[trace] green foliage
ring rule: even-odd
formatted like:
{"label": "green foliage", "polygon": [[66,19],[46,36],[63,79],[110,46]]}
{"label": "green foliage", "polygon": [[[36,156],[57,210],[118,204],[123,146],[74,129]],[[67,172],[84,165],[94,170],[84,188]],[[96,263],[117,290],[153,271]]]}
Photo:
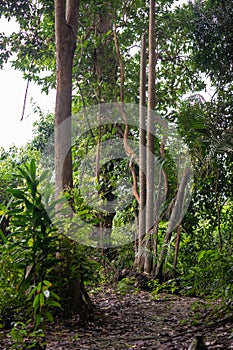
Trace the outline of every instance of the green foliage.
{"label": "green foliage", "polygon": [[6,213],[9,219],[8,236],[4,238],[4,244],[0,246],[1,253],[0,262],[1,271],[0,288],[0,312],[3,317],[2,321],[5,327],[10,327],[12,322],[24,322],[32,319],[35,332],[45,328],[47,322],[54,322],[54,314],[60,309],[65,312],[69,305],[70,282],[80,278],[82,289],[85,283],[89,286],[93,286],[101,281],[101,268],[91,249],[78,245],[66,237],[62,237],[57,231],[45,209],[40,190],[41,182],[44,178],[44,174],[39,175],[35,160],[29,162],[17,167],[15,175],[20,181],[20,186],[7,190],[15,198]]}
{"label": "green foliage", "polygon": [[[64,287],[68,287],[66,281],[72,280],[76,278],[80,278],[80,280],[88,286],[92,287],[97,285],[101,282],[103,277],[101,265],[99,261],[99,257],[94,248],[85,246],[77,243],[71,240],[67,237],[63,237],[60,243],[60,249],[58,266],[57,267],[60,274],[56,283],[58,284],[64,284]],[[63,266],[63,272],[61,268],[58,267]]]}
{"label": "green foliage", "polygon": [[49,114],[45,115],[43,113],[39,107],[35,107],[34,112],[39,116],[39,120],[34,123],[33,126],[33,135],[34,135],[33,139],[30,143],[30,147],[39,151],[42,152],[46,149],[47,152],[49,152],[48,148],[52,138],[54,131],[54,116],[53,114]]}
{"label": "green foliage", "polygon": [[124,295],[130,293],[135,293],[139,290],[136,287],[136,282],[137,282],[135,277],[127,277],[123,279],[117,283],[117,288],[120,293]]}
{"label": "green foliage", "polygon": [[[232,297],[232,268],[233,264],[232,255],[232,229],[229,225],[232,215],[232,202],[228,201],[222,208],[220,214],[220,221],[216,221],[216,216],[213,205],[208,208],[206,204],[201,213],[196,213],[196,218],[195,225],[189,228],[189,233],[182,234],[180,248],[180,260],[178,265],[178,269],[180,273],[179,280],[180,286],[186,294],[197,295],[209,295],[215,298],[221,298],[227,303]],[[200,209],[200,204],[195,207]]]}
{"label": "green foliage", "polygon": [[159,293],[178,294],[180,290],[179,285],[178,287],[176,279],[171,279],[167,281],[162,283],[162,284],[157,281],[159,280],[153,279],[155,280],[151,280],[147,283],[150,290],[151,290],[151,294],[152,296],[155,300],[159,298]]}
{"label": "green foliage", "polygon": [[12,204],[8,214],[10,218],[10,223],[9,228],[11,232],[9,236],[9,249],[12,250],[12,254],[15,263],[24,270],[24,281],[21,282],[26,285],[30,285],[37,281],[45,279],[45,276],[53,269],[54,263],[54,259],[57,249],[57,238],[58,240],[57,229],[52,224],[44,207],[39,189],[39,184],[44,175],[38,177],[36,171],[36,166],[35,159],[18,168],[19,173],[15,176],[22,179],[22,186],[17,189],[9,189],[7,192],[14,196],[15,200]]}
{"label": "green foliage", "polygon": [[[9,233],[5,239],[5,243],[1,247],[2,254],[0,259],[1,271],[1,278],[0,289],[1,299],[0,308],[4,318],[4,324],[12,317],[15,318],[18,312],[18,317],[25,317],[34,311],[35,330],[37,329],[42,318],[53,322],[51,311],[60,304],[54,300],[59,298],[53,291],[49,292],[50,283],[45,279],[53,275],[55,258],[57,250],[58,235],[57,230],[52,224],[44,208],[39,190],[39,185],[43,175],[38,177],[35,160],[31,160],[31,162],[23,164],[17,168],[18,172],[14,174],[20,181],[20,187],[14,189],[12,188],[7,191],[15,198],[7,212],[10,222],[8,227]],[[33,302],[30,305],[30,299],[35,295]],[[50,297],[46,298],[47,293]]]}
{"label": "green foliage", "polygon": [[11,345],[10,350],[17,349],[21,350],[28,349],[35,349],[39,346],[41,347],[39,348],[46,346],[45,335],[43,331],[41,329],[33,331],[30,331],[28,325],[23,322],[16,322],[11,330],[9,334],[11,338]]}
{"label": "green foliage", "polygon": [[[11,61],[13,67],[23,72],[25,79],[28,78],[35,81],[40,84],[43,84],[44,91],[48,92],[48,88],[55,87],[55,56],[54,21],[53,2],[49,1],[40,1],[38,4],[27,0],[27,1],[10,2],[3,0],[0,5],[0,14],[9,20],[13,17],[19,25],[18,30],[17,30],[8,36],[3,33],[1,33],[0,67],[14,55],[17,58]],[[46,67],[48,71],[42,78],[40,72],[46,71]]]}
{"label": "green foliage", "polygon": [[108,250],[107,257],[108,258],[111,266],[119,271],[123,270],[124,269],[128,269],[130,270],[133,265],[135,257],[133,243],[132,243],[125,245],[118,248],[113,248]]}
{"label": "green foliage", "polygon": [[233,293],[232,270],[233,262],[232,255],[228,255],[225,250],[220,251],[218,250],[201,250],[197,255],[197,262],[195,266],[189,268],[188,272],[184,278],[184,285],[185,289],[187,288],[188,293],[195,295],[209,295],[215,298],[222,298],[226,302],[232,301]]}
{"label": "green foliage", "polygon": [[54,318],[50,310],[54,308],[55,307],[61,307],[60,303],[57,301],[61,299],[60,298],[57,294],[50,290],[52,284],[48,281],[45,280],[41,282],[36,286],[33,286],[30,291],[28,297],[29,299],[33,299],[34,319],[34,328],[36,331],[39,327],[43,329],[44,329],[46,321],[54,322]]}
{"label": "green foliage", "polygon": [[16,321],[15,315],[17,315],[17,321],[21,320],[26,313],[25,309],[28,305],[24,291],[19,290],[19,286],[23,279],[23,272],[17,264],[13,264],[14,259],[11,254],[11,253],[6,245],[1,245],[0,248],[0,284],[0,310],[1,320],[5,328],[10,328],[12,322]]}
{"label": "green foliage", "polygon": [[17,322],[12,329],[10,333],[13,343],[11,346],[11,349],[19,349],[21,350],[25,348],[25,339],[27,335],[27,332],[25,328],[25,324],[22,322]]}
{"label": "green foliage", "polygon": [[11,194],[7,193],[6,189],[11,187],[14,188],[18,186],[21,180],[21,179],[13,175],[16,167],[33,158],[37,160],[39,156],[37,151],[30,149],[26,147],[18,148],[16,146],[12,146],[7,150],[0,148],[0,201],[1,205],[7,205],[7,204],[11,198]]}
{"label": "green foliage", "polygon": [[204,1],[199,1],[194,2],[191,6],[193,14],[192,20],[190,22],[193,26],[192,31],[194,39],[193,51],[195,60],[201,69],[209,74],[211,78],[218,84],[222,81],[232,83],[232,62],[233,40],[232,36],[233,30],[233,26],[232,21],[233,17],[232,2],[229,0],[222,1],[218,0],[212,1],[208,0]]}

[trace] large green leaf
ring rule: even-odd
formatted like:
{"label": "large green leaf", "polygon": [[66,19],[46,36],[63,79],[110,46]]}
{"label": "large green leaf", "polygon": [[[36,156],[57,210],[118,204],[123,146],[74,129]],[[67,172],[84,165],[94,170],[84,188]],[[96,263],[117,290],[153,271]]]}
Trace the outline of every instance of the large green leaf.
{"label": "large green leaf", "polygon": [[7,192],[13,195],[15,198],[24,200],[25,198],[25,194],[22,190],[18,189],[13,189],[9,188],[11,189],[7,189]]}

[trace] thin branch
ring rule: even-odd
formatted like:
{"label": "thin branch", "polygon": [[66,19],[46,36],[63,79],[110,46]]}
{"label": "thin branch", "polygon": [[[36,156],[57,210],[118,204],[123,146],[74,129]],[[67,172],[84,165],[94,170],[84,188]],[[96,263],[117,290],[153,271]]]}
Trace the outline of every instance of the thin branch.
{"label": "thin branch", "polygon": [[25,93],[23,107],[22,113],[20,121],[22,121],[24,117],[26,105],[27,98],[29,85],[30,79],[30,77],[28,77],[26,88]]}
{"label": "thin branch", "polygon": [[137,189],[137,178],[134,167],[132,159],[131,159],[129,164],[133,180],[133,183],[132,188],[133,194],[136,199],[139,204],[140,202],[140,200],[139,195]]}
{"label": "thin branch", "polygon": [[121,103],[124,103],[124,67],[122,57],[120,51],[117,35],[116,28],[116,17],[115,19],[114,28],[113,32],[114,36],[114,40],[116,52],[116,55],[119,63],[120,69],[120,99]]}

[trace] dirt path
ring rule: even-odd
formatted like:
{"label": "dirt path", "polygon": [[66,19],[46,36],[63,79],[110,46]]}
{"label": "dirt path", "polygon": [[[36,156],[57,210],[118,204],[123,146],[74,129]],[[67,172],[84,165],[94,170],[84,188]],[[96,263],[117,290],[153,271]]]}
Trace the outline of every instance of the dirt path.
{"label": "dirt path", "polygon": [[[215,320],[208,320],[209,313],[207,305],[200,299],[194,298],[181,297],[170,295],[160,295],[155,299],[147,292],[141,291],[136,294],[128,294],[124,296],[117,295],[111,290],[105,291],[92,297],[101,312],[97,308],[92,321],[87,324],[85,328],[80,327],[75,319],[65,322],[61,325],[57,325],[50,327],[47,338],[48,342],[46,350],[102,350],[127,350],[131,349],[162,350],[187,350],[193,338],[196,333],[202,333],[205,338],[208,349],[219,349],[226,350],[233,349],[233,333],[232,320],[221,323]],[[9,350],[9,339],[5,339],[5,344],[0,345],[0,349]],[[218,315],[217,319],[225,316],[223,315]],[[212,327],[206,325],[212,323]]]}
{"label": "dirt path", "polygon": [[[134,295],[117,296],[111,291],[98,294],[95,298],[99,306],[104,313],[104,318],[97,313],[94,318],[85,329],[79,327],[71,330],[72,324],[66,324],[50,333],[50,341],[47,350],[64,350],[73,349],[86,350],[90,349],[95,350],[107,350],[146,349],[163,350],[178,349],[180,350],[187,349],[192,340],[193,336],[203,328],[201,332],[204,336],[209,349],[220,349],[224,350],[233,349],[233,331],[231,322],[213,327],[203,327],[207,317],[208,313],[204,304],[200,299],[194,298],[186,298],[168,295],[159,296],[158,300],[153,300],[149,293],[141,291]],[[202,312],[192,311],[193,307],[197,308],[201,307]]]}

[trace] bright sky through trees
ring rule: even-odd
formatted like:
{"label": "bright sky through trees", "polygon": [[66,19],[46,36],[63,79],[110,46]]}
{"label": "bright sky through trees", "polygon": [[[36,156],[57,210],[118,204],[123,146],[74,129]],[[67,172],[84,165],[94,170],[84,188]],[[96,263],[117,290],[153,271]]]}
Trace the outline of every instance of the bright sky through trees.
{"label": "bright sky through trees", "polygon": [[[0,72],[0,105],[1,127],[0,147],[8,148],[12,145],[20,146],[23,145],[32,138],[32,125],[38,116],[33,112],[34,108],[33,105],[38,106],[45,112],[54,110],[55,96],[55,92],[50,92],[49,96],[47,96],[43,93],[41,93],[40,87],[32,83],[29,86],[24,117],[23,122],[21,119],[27,82],[22,78],[22,74],[11,67],[9,62]],[[17,30],[17,25],[12,19],[9,23],[6,18],[0,18],[0,32],[5,32],[7,35]],[[176,5],[180,5],[186,1],[181,0],[176,1]]]}
{"label": "bright sky through trees", "polygon": [[14,144],[18,146],[25,144],[32,136],[32,125],[35,121],[37,117],[33,110],[36,105],[46,112],[53,109],[54,101],[54,93],[47,96],[41,92],[39,87],[31,83],[29,86],[27,101],[23,121],[21,119],[23,108],[24,97],[27,83],[22,79],[22,75],[20,72],[16,71],[7,64],[4,69],[0,71],[0,97],[1,95],[0,104],[1,128],[0,147],[8,148]]}
{"label": "bright sky through trees", "polygon": [[[21,119],[27,82],[22,77],[22,73],[13,69],[10,63],[7,63],[0,72],[0,104],[1,126],[0,147],[8,148],[14,144],[18,146],[24,145],[32,136],[32,125],[38,116],[33,111],[35,106],[39,106],[45,113],[54,109],[55,93],[50,93],[48,97],[43,93],[41,93],[40,87],[32,83],[29,84],[28,92],[25,111],[23,121]],[[0,18],[0,32],[4,32],[7,34],[17,30],[17,25],[14,21],[8,22],[5,18]]]}

